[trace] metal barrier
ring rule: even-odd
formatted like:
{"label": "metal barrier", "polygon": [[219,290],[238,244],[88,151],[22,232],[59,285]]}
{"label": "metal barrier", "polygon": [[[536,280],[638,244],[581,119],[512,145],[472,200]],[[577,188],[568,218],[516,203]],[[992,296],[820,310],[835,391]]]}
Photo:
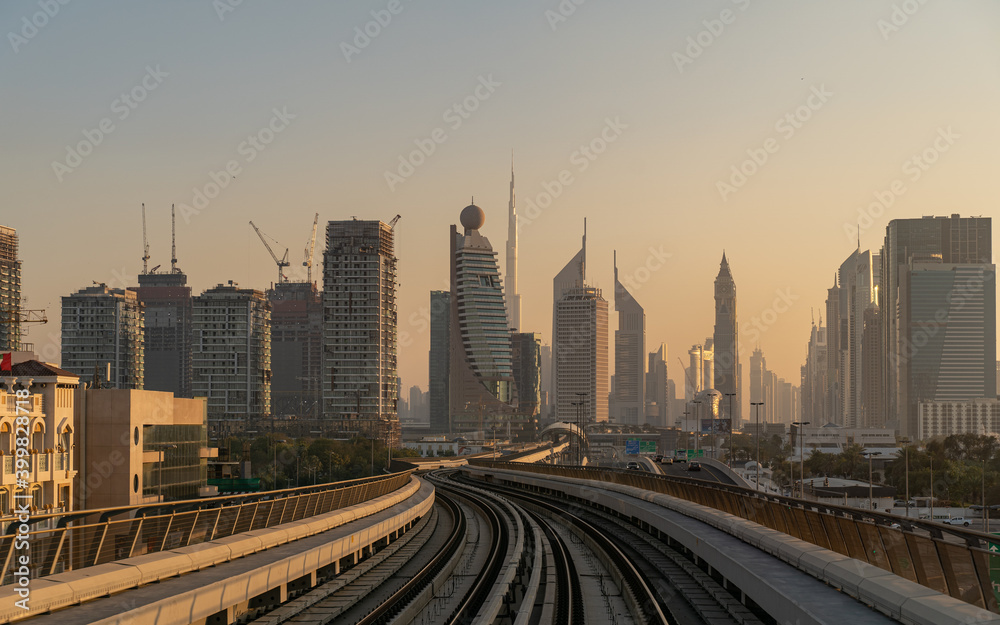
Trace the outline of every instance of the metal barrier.
{"label": "metal barrier", "polygon": [[88,510],[33,516],[27,522],[36,529],[18,534],[22,524],[15,519],[0,538],[0,552],[3,558],[3,585],[12,583],[25,542],[30,549],[31,577],[39,577],[215,540],[229,536],[300,520],[362,503],[390,493],[410,483],[411,470],[387,475],[300,488],[159,504]]}
{"label": "metal barrier", "polygon": [[934,523],[852,508],[757,492],[752,489],[701,480],[606,468],[543,465],[471,460],[470,465],[613,483],[661,493],[717,509],[844,555],[860,560],[942,593],[996,613],[999,605],[990,580],[990,559],[1000,557],[991,554],[990,546],[1000,547],[1000,540],[980,532]]}

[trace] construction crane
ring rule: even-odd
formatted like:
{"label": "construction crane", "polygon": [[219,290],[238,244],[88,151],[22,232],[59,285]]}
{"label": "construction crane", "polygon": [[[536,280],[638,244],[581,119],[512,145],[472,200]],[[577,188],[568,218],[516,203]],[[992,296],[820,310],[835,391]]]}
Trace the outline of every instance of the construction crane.
{"label": "construction crane", "polygon": [[[15,338],[16,343],[21,343],[22,345],[15,344],[15,348],[19,348],[23,346],[23,341],[19,340],[26,335],[26,330],[22,324],[34,323],[47,324],[46,310],[12,309],[0,309],[0,325],[13,325],[20,330],[20,337]],[[1,335],[6,332],[0,332]]]}
{"label": "construction crane", "polygon": [[319,214],[315,213],[314,222],[310,239],[308,242],[304,253],[305,259],[302,264],[307,268],[307,282],[312,284],[311,269],[314,258],[315,241],[316,241]]}
{"label": "construction crane", "polygon": [[172,203],[171,209],[172,235],[171,258],[171,273],[174,274],[181,273],[181,270],[177,268],[175,227],[175,209]]}
{"label": "construction crane", "polygon": [[394,229],[394,227],[398,221],[400,218],[401,220],[401,215],[397,214],[389,223],[388,226],[389,224],[390,229]]}
{"label": "construction crane", "polygon": [[[265,236],[254,223],[251,221],[249,222],[272,257],[277,265],[278,269],[278,283],[284,283],[287,279],[283,273],[282,268],[291,266],[288,260],[288,249],[286,248],[284,255],[280,261],[265,238]],[[277,242],[272,237],[272,241]]]}
{"label": "construction crane", "polygon": [[143,238],[143,251],[144,253],[142,258],[143,264],[143,275],[148,273],[149,248],[146,230],[146,215],[145,206],[143,202],[142,207],[142,216]]}

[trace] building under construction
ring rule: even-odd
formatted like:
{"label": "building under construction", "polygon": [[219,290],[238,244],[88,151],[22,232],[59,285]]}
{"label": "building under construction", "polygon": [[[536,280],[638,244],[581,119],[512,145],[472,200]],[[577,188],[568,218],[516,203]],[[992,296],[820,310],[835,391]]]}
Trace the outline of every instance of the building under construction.
{"label": "building under construction", "polygon": [[18,256],[18,236],[13,228],[0,226],[0,318],[0,351],[16,351],[20,350],[21,328],[19,311],[21,304],[21,262]]}
{"label": "building under construction", "polygon": [[272,285],[266,294],[271,306],[271,359],[273,372],[271,389],[272,413],[279,418],[305,418],[318,419],[321,413],[322,391],[320,382],[322,369],[323,307],[315,282],[285,282]]}
{"label": "building under construction", "polygon": [[398,416],[396,263],[393,227],[397,219],[388,224],[380,221],[353,219],[329,222],[326,229],[326,246],[324,256],[324,285],[322,298],[324,314],[323,339],[323,414],[333,430],[346,436],[355,435],[374,436],[397,448],[400,434]]}
{"label": "building under construction", "polygon": [[84,378],[98,377],[103,387],[143,390],[144,383],[143,309],[135,291],[110,288],[103,283],[80,290],[74,294],[62,298],[62,335],[61,348],[63,369]]}

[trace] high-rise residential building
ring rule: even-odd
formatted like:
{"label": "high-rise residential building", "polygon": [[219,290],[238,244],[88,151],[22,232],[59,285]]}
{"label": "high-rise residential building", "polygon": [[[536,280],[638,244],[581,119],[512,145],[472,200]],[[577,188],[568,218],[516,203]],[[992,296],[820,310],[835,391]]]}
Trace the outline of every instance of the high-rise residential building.
{"label": "high-rise residential building", "polygon": [[468,205],[460,214],[462,232],[453,224],[450,231],[450,278],[451,284],[449,386],[452,429],[456,432],[484,431],[492,427],[511,428],[512,435],[519,437],[529,435],[530,415],[521,414],[518,408],[512,358],[511,335],[509,330],[502,282],[497,261],[497,255],[489,240],[479,232],[485,223],[485,213],[477,205]]}
{"label": "high-rise residential building", "polygon": [[909,371],[905,340],[907,330],[901,327],[905,306],[900,293],[902,276],[910,265],[910,260],[914,255],[938,254],[942,264],[990,265],[992,261],[991,217],[961,217],[955,213],[949,217],[925,217],[918,219],[897,219],[889,222],[880,256],[881,268],[881,281],[878,293],[878,306],[882,316],[881,322],[883,358],[883,411],[899,430],[914,428],[915,408],[904,401]]}
{"label": "high-rise residential building", "polygon": [[[739,394],[739,354],[736,286],[724,252],[715,284],[715,323],[713,339],[714,365],[714,388],[724,395],[728,393]],[[734,405],[733,423],[740,422],[742,397],[737,396]]]}
{"label": "high-rise residential building", "polygon": [[827,387],[824,398],[823,419],[824,423],[842,423],[841,378],[842,335],[846,337],[846,325],[843,333],[841,329],[841,297],[837,274],[835,274],[832,287],[827,291],[827,298],[825,305],[827,324],[826,339],[827,337],[826,381]]}
{"label": "high-rise residential building", "polygon": [[900,430],[904,436],[916,437],[921,404],[995,399],[997,395],[995,373],[996,351],[996,267],[990,263],[945,263],[939,254],[913,254],[898,274],[899,314],[897,318],[900,338],[898,347],[899,405],[903,413]]}
{"label": "high-rise residential building", "polygon": [[796,419],[793,416],[793,391],[795,387],[789,382],[785,381],[782,377],[777,380],[776,393],[776,409],[774,422],[785,424],[789,424]]}
{"label": "high-rise residential building", "polygon": [[614,305],[618,316],[618,328],[615,332],[615,381],[614,392],[616,413],[612,415],[612,422],[625,425],[640,425],[645,423],[645,363],[647,356],[645,349],[645,313],[642,307],[619,280],[615,253],[614,257],[615,299]]}
{"label": "high-rise residential building", "polygon": [[541,364],[541,342],[537,333],[512,333],[511,338],[513,376],[517,392],[517,405],[519,414],[537,418],[541,402],[540,390]]}
{"label": "high-rise residential building", "polygon": [[450,402],[449,379],[451,294],[447,291],[430,291],[430,320],[429,383],[428,387],[429,399],[430,428],[432,433],[452,433],[450,421]]}
{"label": "high-rise residential building", "polygon": [[323,402],[322,412],[334,428],[345,433],[355,432],[389,441],[394,447],[399,445],[397,357],[397,261],[394,251],[394,232],[392,226],[381,221],[353,219],[329,222],[326,229],[326,246],[324,254],[324,282],[322,298],[324,313],[323,347],[324,351],[322,384]]}
{"label": "high-rise residential building", "polygon": [[[841,265],[838,272],[838,299],[836,316],[839,322],[839,339],[837,369],[836,399],[840,404],[835,423],[850,428],[860,427],[864,419],[865,409],[863,388],[864,382],[863,365],[865,357],[863,350],[864,321],[866,312],[875,302],[881,268],[878,254],[856,249]],[[872,413],[878,410],[872,405]]]}
{"label": "high-rise residential building", "polygon": [[171,392],[178,397],[192,398],[191,326],[192,320],[192,294],[184,273],[179,270],[169,273],[145,273],[138,276],[139,287],[135,290],[144,310],[144,390]]}
{"label": "high-rise residential building", "polygon": [[763,401],[764,391],[764,377],[766,369],[766,359],[762,351],[758,345],[751,354],[749,361],[750,366],[749,373],[749,385],[750,403],[756,403]]}
{"label": "high-rise residential building", "polygon": [[556,311],[558,304],[565,292],[571,289],[584,287],[586,272],[586,220],[585,218],[583,236],[581,249],[564,267],[553,279],[553,313],[551,353],[550,402],[555,408],[557,413],[560,404],[558,384],[557,383],[559,376],[558,370],[560,349],[559,340],[560,333],[558,328]]}
{"label": "high-rise residential building", "polygon": [[540,381],[542,397],[542,411],[541,415],[544,419],[548,419],[552,416],[551,412],[552,402],[551,390],[552,386],[552,346],[547,344],[542,344],[540,353],[541,359],[541,368]]}
{"label": "high-rise residential building", "polygon": [[553,338],[558,347],[554,354],[554,364],[557,392],[556,421],[576,422],[581,414],[584,422],[608,422],[608,303],[602,296],[600,289],[585,286],[566,290],[556,305],[556,323],[557,335]]}
{"label": "high-rise residential building", "polygon": [[515,196],[514,181],[513,159],[512,158],[511,172],[508,222],[508,234],[506,248],[506,287],[508,319],[508,325],[511,331],[524,330],[521,326],[521,308],[520,295],[518,291],[517,264],[517,239],[518,229]]}
{"label": "high-rise residential building", "polygon": [[668,353],[666,344],[662,342],[657,350],[648,354],[648,366],[646,376],[645,390],[646,416],[645,422],[661,427],[668,427],[672,425],[671,416],[672,401],[676,392],[673,388],[673,383],[668,377],[668,367],[667,363]]}
{"label": "high-rise residential building", "polygon": [[104,386],[122,389],[144,389],[144,311],[136,292],[132,290],[111,289],[105,283],[85,288],[72,295],[62,297],[61,347],[62,368],[86,379],[93,379],[96,373]]}
{"label": "high-rise residential building", "polygon": [[810,338],[808,345],[806,361],[801,370],[801,384],[800,409],[797,413],[797,420],[821,424],[829,423],[827,395],[829,388],[827,382],[828,371],[827,366],[828,351],[827,346],[827,329],[822,324],[822,317],[818,326],[814,322],[811,327]]}
{"label": "high-rise residential building", "polygon": [[21,327],[19,321],[19,313],[21,306],[21,262],[18,249],[18,236],[15,229],[0,225],[0,351],[20,351],[21,333]]}
{"label": "high-rise residential building", "polygon": [[688,369],[685,373],[685,397],[687,401],[692,401],[696,394],[704,390],[708,390],[705,385],[704,374],[704,364],[706,352],[703,346],[695,344],[688,350],[689,360],[689,365]]}
{"label": "high-rise residential building", "polygon": [[864,311],[862,330],[861,355],[861,411],[858,421],[859,427],[872,428],[881,428],[885,426],[886,419],[882,408],[883,392],[883,376],[881,338],[881,315],[877,305],[873,302]]}
{"label": "high-rise residential building", "polygon": [[258,427],[263,419],[271,417],[271,353],[270,304],[262,291],[242,288],[232,281],[207,290],[192,299],[192,345],[193,393],[195,397],[206,397],[209,433],[216,436]]}
{"label": "high-rise residential building", "polygon": [[315,282],[281,282],[274,285],[266,294],[271,307],[271,362],[272,366],[271,395],[272,413],[279,417],[289,416],[319,418],[321,414],[322,392],[321,382],[323,351],[323,304]]}

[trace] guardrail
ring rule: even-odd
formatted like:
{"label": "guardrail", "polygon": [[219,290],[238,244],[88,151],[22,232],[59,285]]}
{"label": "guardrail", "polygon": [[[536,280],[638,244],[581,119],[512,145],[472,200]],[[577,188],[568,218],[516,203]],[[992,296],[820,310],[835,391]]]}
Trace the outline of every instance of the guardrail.
{"label": "guardrail", "polygon": [[238,534],[304,519],[368,501],[395,491],[409,483],[412,470],[399,473],[321,485],[274,491],[148,505],[89,510],[33,516],[28,520],[30,531],[19,533],[22,524],[14,519],[0,538],[0,555],[3,559],[2,584],[12,583],[25,542],[30,547],[31,577],[35,578],[210,541]]}
{"label": "guardrail", "polygon": [[981,532],[852,508],[757,492],[751,489],[701,480],[606,468],[543,465],[475,460],[468,464],[485,468],[493,467],[526,472],[613,483],[661,493],[717,509],[891,572],[908,580],[993,612],[998,612],[998,604],[990,579],[990,559],[1000,557],[991,554],[989,547],[1000,548],[1000,540]]}

